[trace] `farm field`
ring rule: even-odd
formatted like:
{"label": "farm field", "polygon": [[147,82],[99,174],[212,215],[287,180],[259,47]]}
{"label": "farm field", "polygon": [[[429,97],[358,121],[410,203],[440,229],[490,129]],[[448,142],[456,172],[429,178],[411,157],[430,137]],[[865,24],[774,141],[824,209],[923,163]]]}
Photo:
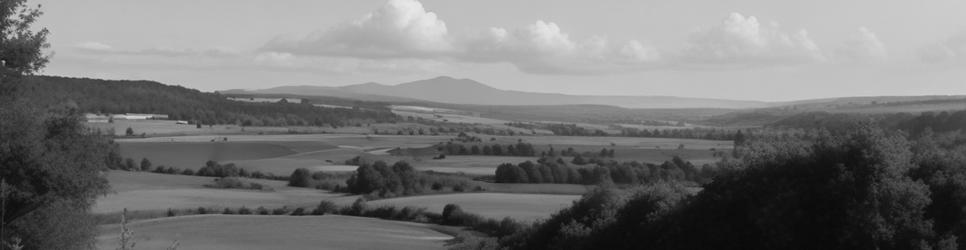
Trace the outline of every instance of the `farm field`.
{"label": "farm field", "polygon": [[[325,170],[346,170],[345,166],[339,166],[346,160],[368,151],[374,151],[398,147],[426,147],[450,138],[442,136],[377,136],[315,134],[311,135],[272,135],[186,136],[118,139],[122,157],[135,159],[148,158],[155,165],[163,165],[171,167],[198,169],[209,159],[225,163],[233,162],[247,169],[286,175],[301,167]],[[332,164],[337,169],[331,169]]]}
{"label": "farm field", "polygon": [[[177,240],[179,249],[233,250],[238,249],[445,249],[444,241],[453,237],[434,230],[428,225],[423,224],[366,218],[331,215],[321,216],[298,216],[220,215],[195,215],[132,222],[128,225],[135,233],[136,245],[138,249],[165,249]],[[116,249],[118,245],[119,225],[101,226],[97,242],[97,249]]]}
{"label": "farm field", "polygon": [[[119,139],[122,156],[138,160],[145,156],[155,165],[161,165],[197,169],[209,160],[235,164],[251,171],[287,175],[298,168],[326,171],[353,171],[356,167],[344,165],[344,161],[360,155],[367,160],[381,160],[391,162],[403,160],[409,162],[419,170],[429,170],[448,173],[460,173],[477,176],[492,175],[500,163],[518,163],[529,160],[536,161],[537,157],[485,156],[469,156],[449,155],[444,159],[431,159],[436,155],[431,147],[438,143],[448,141],[453,136],[392,136],[378,135],[372,136],[337,134],[283,134],[279,135],[248,135],[159,137]],[[486,144],[511,144],[521,140],[534,145],[538,152],[548,150],[551,145],[558,151],[573,148],[579,152],[597,152],[603,148],[615,149],[615,161],[640,161],[659,164],[677,155],[697,165],[715,162],[714,152],[718,150],[730,150],[732,142],[726,141],[657,138],[529,136],[481,136]],[[394,148],[428,149],[421,153],[400,155],[390,155],[385,151]],[[677,148],[684,144],[684,149]]]}
{"label": "farm field", "polygon": [[288,187],[286,182],[278,181],[245,179],[245,181],[256,182],[273,188],[275,191],[265,191],[234,189],[225,189],[207,188],[202,185],[211,183],[214,178],[208,177],[173,175],[138,172],[110,171],[108,175],[108,180],[112,187],[112,193],[98,198],[91,211],[98,214],[119,212],[124,209],[144,211],[162,211],[171,208],[226,207],[236,208],[243,206],[254,208],[261,206],[268,208],[274,208],[284,206],[308,206],[317,204],[321,200],[345,196],[344,194],[332,193],[321,190]]}
{"label": "farm field", "polygon": [[437,212],[442,212],[444,206],[448,204],[458,204],[463,210],[481,215],[489,218],[500,219],[509,217],[520,220],[531,221],[546,218],[552,213],[570,205],[575,200],[580,199],[579,195],[524,194],[493,193],[458,193],[449,194],[414,196],[380,200],[368,201],[369,206],[392,205],[399,207],[409,206],[426,208],[430,211]]}
{"label": "farm field", "polygon": [[[125,208],[132,211],[164,211],[169,208],[178,209],[205,207],[226,207],[237,208],[243,206],[253,209],[262,206],[272,209],[284,206],[313,208],[320,200],[330,200],[341,206],[349,205],[361,196],[351,195],[312,189],[288,187],[286,182],[268,180],[242,179],[251,182],[256,182],[274,189],[274,191],[261,191],[237,189],[223,189],[207,188],[202,185],[211,183],[214,178],[206,177],[159,174],[139,172],[112,171],[107,174],[113,193],[98,198],[91,212],[98,214],[118,213]],[[488,193],[461,193],[422,195],[369,201],[370,206],[392,205],[423,207],[435,212],[441,212],[444,205],[451,203],[458,204],[466,210],[499,219],[508,216],[518,219],[538,219],[579,198],[588,188],[587,186],[568,184],[506,184],[474,182],[485,187]]]}

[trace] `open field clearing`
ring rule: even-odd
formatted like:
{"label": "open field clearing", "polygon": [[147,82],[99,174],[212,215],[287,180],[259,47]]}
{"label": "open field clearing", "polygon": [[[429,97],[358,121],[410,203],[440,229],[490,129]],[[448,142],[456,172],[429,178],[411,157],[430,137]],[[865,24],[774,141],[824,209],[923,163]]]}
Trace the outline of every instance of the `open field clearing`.
{"label": "open field clearing", "polygon": [[202,185],[211,183],[214,178],[210,177],[171,175],[136,172],[112,171],[107,176],[114,192],[105,196],[99,197],[91,211],[95,213],[109,213],[118,212],[126,208],[130,210],[165,210],[169,208],[226,207],[237,208],[243,206],[254,208],[261,206],[272,208],[284,206],[309,206],[317,204],[320,200],[341,197],[345,195],[321,190],[288,187],[286,182],[265,180],[242,179],[251,182],[256,182],[273,188],[275,191],[266,191],[235,189],[225,189],[207,188]]}
{"label": "open field clearing", "polygon": [[577,195],[582,195],[597,186],[588,186],[576,184],[534,183],[496,183],[480,181],[474,181],[472,186],[479,185],[484,188],[485,188],[486,192],[501,193],[541,194],[554,194]]}
{"label": "open field clearing", "polygon": [[[289,174],[295,169],[300,167],[322,169],[330,169],[326,166],[340,165],[346,160],[354,157],[366,151],[375,151],[401,147],[427,147],[451,137],[440,136],[383,136],[337,135],[263,135],[197,136],[133,138],[119,140],[122,156],[135,159],[148,158],[155,165],[161,165],[197,169],[209,160],[224,162],[233,162],[247,169],[280,174]],[[338,168],[344,171],[344,166]]]}
{"label": "open field clearing", "polygon": [[[198,215],[139,221],[128,225],[134,232],[137,249],[166,249],[176,240],[179,244],[178,249],[234,250],[239,249],[439,249],[444,249],[444,241],[453,237],[431,229],[429,225],[369,218],[330,215],[322,216],[269,216],[247,215]],[[116,249],[118,245],[119,225],[102,226],[97,241],[97,249]]]}
{"label": "open field clearing", "polygon": [[271,158],[298,153],[298,151],[331,149],[335,147],[322,143],[314,143],[310,145],[306,142],[182,142],[137,142],[119,141],[122,157],[137,159],[147,158],[155,165],[175,166],[181,168],[191,168],[196,169],[201,167],[209,160],[219,161],[236,160],[247,160]]}
{"label": "open field clearing", "polygon": [[[558,149],[565,149],[569,146],[597,146],[598,150],[603,146],[611,147],[611,145],[650,148],[676,148],[683,143],[686,148],[693,149],[730,149],[734,146],[732,141],[726,141],[691,139],[663,138],[619,137],[566,136],[500,136],[476,135],[483,139],[484,143],[497,143],[504,144],[515,143],[520,139],[535,146],[542,145],[552,145]],[[490,138],[495,138],[495,141],[490,141]]]}
{"label": "open field clearing", "polygon": [[501,219],[505,217],[530,221],[549,217],[552,213],[570,205],[575,200],[580,199],[579,195],[522,194],[493,193],[458,193],[450,194],[415,196],[372,201],[368,202],[369,206],[392,205],[399,207],[411,206],[416,207],[423,207],[433,212],[442,212],[444,206],[448,204],[458,204],[463,210],[490,218]]}

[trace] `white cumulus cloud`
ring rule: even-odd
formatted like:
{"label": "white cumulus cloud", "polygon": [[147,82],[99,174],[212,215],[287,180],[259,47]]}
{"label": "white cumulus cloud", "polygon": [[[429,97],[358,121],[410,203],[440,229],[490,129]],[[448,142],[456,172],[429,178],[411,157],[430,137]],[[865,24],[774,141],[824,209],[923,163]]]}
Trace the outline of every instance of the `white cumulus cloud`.
{"label": "white cumulus cloud", "polygon": [[920,51],[920,58],[927,63],[942,63],[947,62],[966,61],[966,28],[941,41],[924,47]]}
{"label": "white cumulus cloud", "polygon": [[361,57],[370,58],[399,57],[428,57],[452,50],[452,46],[445,22],[437,17],[435,13],[427,11],[419,1],[413,0],[391,0],[379,9],[366,15],[358,20],[314,33],[302,38],[278,38],[268,43],[264,49],[270,51],[329,56]]}
{"label": "white cumulus cloud", "polygon": [[481,36],[469,39],[465,42],[462,57],[469,60],[489,62],[508,62],[513,64],[523,71],[531,73],[556,74],[580,74],[606,72],[627,69],[635,64],[653,63],[659,59],[657,50],[638,41],[631,41],[620,47],[612,45],[606,37],[594,36],[582,40],[576,41],[560,27],[556,23],[539,20],[534,23],[523,27],[513,29],[499,28],[491,28]]}
{"label": "white cumulus cloud", "polygon": [[888,52],[885,45],[874,32],[865,27],[860,27],[855,34],[840,47],[836,51],[836,55],[842,59],[847,61],[866,62],[880,62],[885,60],[888,56]]}
{"label": "white cumulus cloud", "polygon": [[826,60],[820,49],[804,29],[793,32],[785,32],[776,21],[764,25],[754,16],[745,16],[739,13],[732,13],[719,24],[692,34],[685,49],[676,54],[679,63],[692,64],[752,65],[793,64],[817,62]]}

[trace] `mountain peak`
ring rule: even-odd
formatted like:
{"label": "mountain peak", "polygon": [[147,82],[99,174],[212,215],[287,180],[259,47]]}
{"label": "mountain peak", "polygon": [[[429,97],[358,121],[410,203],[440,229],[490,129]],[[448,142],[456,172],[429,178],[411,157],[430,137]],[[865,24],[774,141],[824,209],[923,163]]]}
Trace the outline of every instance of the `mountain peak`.
{"label": "mountain peak", "polygon": [[459,79],[448,76],[440,76],[434,78],[404,83],[397,85],[397,87],[408,88],[432,88],[436,89],[459,90],[465,91],[482,90],[497,90],[497,89],[471,79]]}

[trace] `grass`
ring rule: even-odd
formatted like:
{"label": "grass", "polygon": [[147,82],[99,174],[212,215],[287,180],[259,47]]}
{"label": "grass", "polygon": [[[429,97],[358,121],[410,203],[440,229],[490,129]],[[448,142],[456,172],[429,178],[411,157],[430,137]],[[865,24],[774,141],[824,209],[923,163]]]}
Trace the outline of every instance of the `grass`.
{"label": "grass", "polygon": [[[198,169],[209,160],[219,161],[234,160],[243,160],[269,158],[297,153],[293,149],[280,143],[238,142],[159,142],[153,143],[129,142],[119,141],[122,157],[137,159],[148,158],[155,165],[163,165],[171,167]],[[323,149],[329,147],[321,145],[317,148]]]}
{"label": "grass", "polygon": [[509,217],[520,220],[529,221],[546,218],[554,212],[570,205],[575,200],[580,199],[579,195],[524,194],[493,193],[456,193],[449,194],[414,196],[371,201],[367,202],[370,207],[382,205],[394,205],[398,207],[410,206],[427,208],[430,212],[442,212],[443,207],[448,204],[458,204],[463,210],[489,218],[501,219],[505,217]]}
{"label": "grass", "polygon": [[161,211],[171,208],[224,207],[230,207],[235,208],[243,206],[253,208],[261,206],[270,207],[290,206],[290,207],[315,205],[321,200],[341,197],[345,195],[315,189],[287,187],[285,182],[280,181],[245,179],[246,182],[254,182],[275,189],[271,192],[254,190],[206,188],[202,185],[213,183],[213,177],[207,177],[170,175],[136,172],[111,171],[107,176],[114,192],[98,198],[91,211],[98,214],[113,213],[118,212],[126,208],[132,211]]}
{"label": "grass", "polygon": [[[356,217],[330,215],[322,216],[268,216],[246,215],[198,215],[139,221],[128,224],[134,230],[134,238],[139,249],[163,249],[178,240],[181,249],[210,249],[214,250],[227,249],[444,249],[444,243],[452,237],[432,229],[430,225]],[[119,225],[101,226],[97,244],[97,249],[115,249],[118,245]]]}

